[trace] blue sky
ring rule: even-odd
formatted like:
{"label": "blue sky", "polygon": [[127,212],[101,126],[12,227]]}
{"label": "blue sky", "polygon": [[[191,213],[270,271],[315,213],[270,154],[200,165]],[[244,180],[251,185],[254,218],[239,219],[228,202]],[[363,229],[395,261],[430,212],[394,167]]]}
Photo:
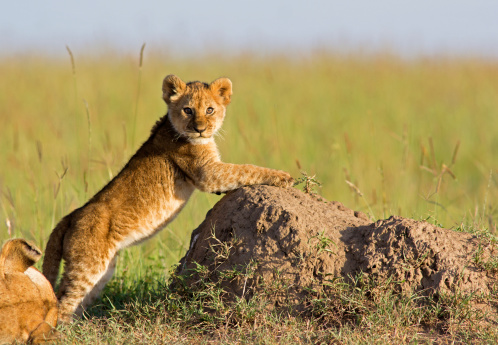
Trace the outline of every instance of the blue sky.
{"label": "blue sky", "polygon": [[0,54],[7,55],[26,51],[53,54],[66,54],[65,45],[70,46],[73,51],[103,49],[106,45],[119,50],[137,52],[145,41],[148,49],[165,50],[175,54],[197,54],[213,50],[234,51],[252,51],[265,54],[283,50],[291,54],[304,54],[316,48],[342,50],[356,49],[375,50],[387,48],[408,56],[421,54],[480,55],[498,57],[498,0],[423,0],[415,1],[393,0],[355,0],[331,1],[263,0],[243,1],[213,0],[209,1],[95,0],[21,0],[4,2],[0,10]]}

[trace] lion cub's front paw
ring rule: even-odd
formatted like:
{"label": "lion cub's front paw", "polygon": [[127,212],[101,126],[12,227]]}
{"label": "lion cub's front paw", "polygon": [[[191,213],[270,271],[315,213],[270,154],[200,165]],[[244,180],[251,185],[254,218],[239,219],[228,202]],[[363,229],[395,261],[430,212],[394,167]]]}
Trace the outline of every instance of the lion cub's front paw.
{"label": "lion cub's front paw", "polygon": [[279,187],[287,188],[293,186],[295,181],[294,180],[291,175],[286,172],[282,171],[277,171],[274,181],[273,185]]}

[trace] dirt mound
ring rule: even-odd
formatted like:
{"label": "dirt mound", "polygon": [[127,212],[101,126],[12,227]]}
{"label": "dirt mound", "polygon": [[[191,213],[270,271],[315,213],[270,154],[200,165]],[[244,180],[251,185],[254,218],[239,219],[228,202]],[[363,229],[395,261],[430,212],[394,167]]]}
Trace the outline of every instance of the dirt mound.
{"label": "dirt mound", "polygon": [[[229,295],[249,298],[260,288],[278,280],[287,282],[287,287],[274,295],[274,305],[291,302],[297,310],[302,310],[304,297],[313,289],[319,291],[325,282],[338,277],[352,277],[361,272],[370,277],[396,279],[400,291],[422,291],[426,293],[479,293],[488,294],[492,291],[496,275],[490,265],[485,265],[496,255],[490,247],[483,246],[478,238],[470,234],[453,231],[437,227],[428,223],[399,217],[393,217],[373,223],[363,213],[350,210],[338,202],[331,202],[295,189],[286,189],[264,186],[255,186],[238,189],[226,195],[208,213],[205,220],[192,234],[190,249],[180,263],[178,271],[193,283],[202,279],[221,279]],[[204,267],[207,274],[199,278],[199,267]],[[253,273],[248,281],[248,271]]]}

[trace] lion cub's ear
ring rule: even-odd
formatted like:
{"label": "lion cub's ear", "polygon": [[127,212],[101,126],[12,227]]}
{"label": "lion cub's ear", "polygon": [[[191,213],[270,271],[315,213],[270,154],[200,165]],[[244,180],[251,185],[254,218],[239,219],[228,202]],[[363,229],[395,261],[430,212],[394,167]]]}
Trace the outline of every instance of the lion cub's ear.
{"label": "lion cub's ear", "polygon": [[209,85],[210,90],[216,95],[220,97],[221,97],[223,103],[226,107],[230,102],[231,101],[232,89],[232,82],[227,78],[219,78],[215,80]]}
{"label": "lion cub's ear", "polygon": [[163,91],[163,98],[168,105],[172,102],[176,101],[186,90],[186,84],[178,77],[174,75],[169,75],[164,78],[162,89]]}

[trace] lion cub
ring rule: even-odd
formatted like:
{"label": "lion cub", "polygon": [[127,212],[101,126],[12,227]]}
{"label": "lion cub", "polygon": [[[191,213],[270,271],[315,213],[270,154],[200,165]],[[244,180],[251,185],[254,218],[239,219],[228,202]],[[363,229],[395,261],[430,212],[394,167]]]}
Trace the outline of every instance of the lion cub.
{"label": "lion cub", "polygon": [[0,344],[15,342],[28,342],[36,344],[57,339],[58,334],[54,328],[57,322],[57,300],[50,284],[40,272],[31,266],[41,258],[41,251],[34,245],[22,239],[13,239],[5,243],[0,254]]}
{"label": "lion cub", "polygon": [[73,314],[79,315],[99,294],[112,275],[116,264],[116,255],[122,249],[150,238],[172,221],[188,200],[195,188],[208,192],[226,192],[246,185],[261,184],[288,187],[294,183],[292,177],[286,172],[250,165],[238,165],[221,162],[213,136],[221,126],[225,116],[226,106],[231,102],[232,84],[228,78],[220,78],[209,84],[195,81],[186,83],[174,75],[168,75],[163,82],[163,97],[168,106],[168,112],[153,127],[149,138],[114,179],[84,205],[63,218],[50,235],[43,264],[43,272],[54,287],[62,257],[65,261],[65,268],[58,293],[59,303],[59,319],[63,322],[71,321]]}

